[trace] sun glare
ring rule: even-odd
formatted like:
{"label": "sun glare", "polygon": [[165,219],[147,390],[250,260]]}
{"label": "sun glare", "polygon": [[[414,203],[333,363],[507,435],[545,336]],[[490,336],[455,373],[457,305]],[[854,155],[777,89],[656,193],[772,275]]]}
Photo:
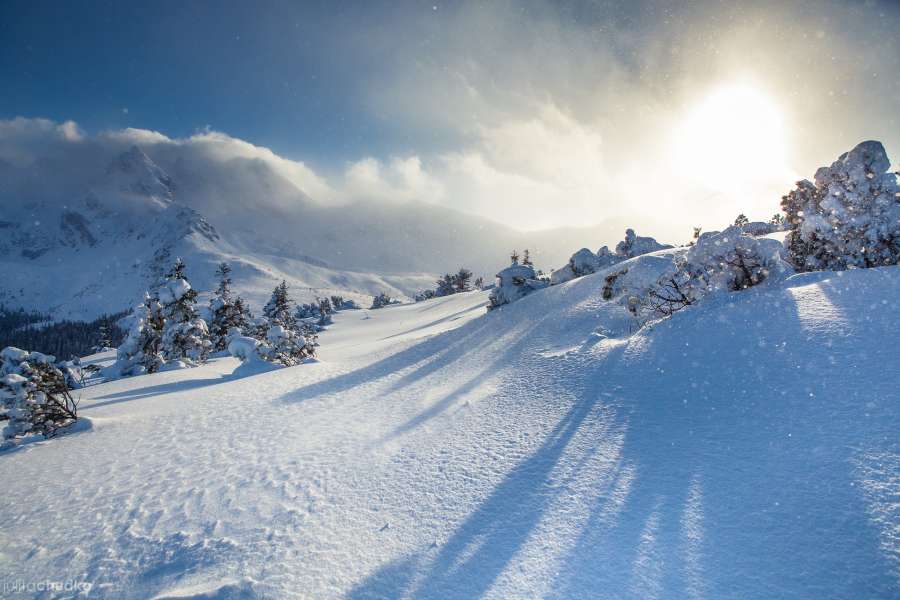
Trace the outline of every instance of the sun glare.
{"label": "sun glare", "polygon": [[718,87],[695,106],[689,109],[683,119],[673,132],[672,147],[679,172],[711,188],[722,191],[733,190],[733,186],[776,177],[786,170],[786,140],[783,116],[776,102],[762,90],[745,83]]}

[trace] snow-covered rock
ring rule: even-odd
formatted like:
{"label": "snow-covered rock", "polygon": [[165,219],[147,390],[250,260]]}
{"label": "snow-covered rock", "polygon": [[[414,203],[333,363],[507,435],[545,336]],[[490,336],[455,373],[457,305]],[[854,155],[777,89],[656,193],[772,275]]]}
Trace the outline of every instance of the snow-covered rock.
{"label": "snow-covered rock", "polygon": [[490,290],[489,301],[489,308],[493,309],[516,301],[535,291],[547,287],[550,283],[537,278],[534,268],[530,265],[515,263],[500,271],[496,276],[497,282],[494,288]]}

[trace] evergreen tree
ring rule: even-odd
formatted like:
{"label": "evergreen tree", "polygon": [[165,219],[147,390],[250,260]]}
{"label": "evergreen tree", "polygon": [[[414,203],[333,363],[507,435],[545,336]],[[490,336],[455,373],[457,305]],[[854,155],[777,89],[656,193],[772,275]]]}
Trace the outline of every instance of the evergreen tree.
{"label": "evergreen tree", "polygon": [[117,360],[106,372],[107,377],[112,378],[125,377],[158,371],[164,363],[161,351],[164,320],[162,313],[162,307],[157,299],[146,293],[143,302],[134,308],[130,317],[131,325],[125,339],[117,349]]}
{"label": "evergreen tree", "polygon": [[197,294],[186,278],[184,263],[179,257],[160,288],[158,293],[165,323],[163,330],[161,352],[165,361],[181,361],[191,364],[204,363],[212,346],[206,322],[199,317],[196,306]]}
{"label": "evergreen tree", "polygon": [[104,351],[112,346],[111,334],[109,324],[103,321],[98,328],[98,340],[93,349],[95,353]]}
{"label": "evergreen tree", "polygon": [[454,276],[450,274],[446,274],[436,282],[437,287],[434,295],[439,297],[451,295],[456,291]]}
{"label": "evergreen tree", "polygon": [[734,223],[734,226],[741,228],[749,224],[749,219],[742,213],[737,216]]}
{"label": "evergreen tree", "polygon": [[477,290],[482,290],[484,286],[484,281],[482,276],[480,276],[475,279],[474,284],[474,288]]}
{"label": "evergreen tree", "polygon": [[209,330],[213,351],[218,352],[223,351],[227,348],[230,332],[234,328],[241,332],[247,331],[250,316],[241,297],[234,298],[230,288],[232,281],[230,277],[231,269],[227,263],[221,263],[216,270],[219,283],[214,296],[210,299],[209,310],[210,317]]}
{"label": "evergreen tree", "polygon": [[263,310],[263,314],[268,321],[270,325],[279,325],[287,329],[292,330],[296,329],[296,319],[292,313],[291,308],[291,301],[286,281],[283,280],[273,291],[269,301],[265,306]]}
{"label": "evergreen tree", "polygon": [[[470,283],[473,273],[469,270],[465,268],[461,268],[453,278],[454,290],[456,293],[471,291]],[[526,259],[527,257],[527,249],[526,251]]]}
{"label": "evergreen tree", "polygon": [[398,301],[392,298],[385,292],[381,292],[381,293],[374,297],[371,309],[378,309],[383,308],[389,305],[399,303]]}
{"label": "evergreen tree", "polygon": [[510,255],[511,264],[514,265],[518,265],[520,257],[517,250],[513,250]]}

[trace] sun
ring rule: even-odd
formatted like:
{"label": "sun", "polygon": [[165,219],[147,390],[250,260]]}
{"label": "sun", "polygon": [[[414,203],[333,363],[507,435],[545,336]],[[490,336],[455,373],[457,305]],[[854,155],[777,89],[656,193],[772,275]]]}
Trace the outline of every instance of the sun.
{"label": "sun", "polygon": [[715,190],[732,191],[737,187],[780,176],[786,169],[787,144],[783,114],[775,100],[759,87],[742,83],[718,86],[696,105],[688,109],[673,131],[672,142],[673,159],[679,173]]}

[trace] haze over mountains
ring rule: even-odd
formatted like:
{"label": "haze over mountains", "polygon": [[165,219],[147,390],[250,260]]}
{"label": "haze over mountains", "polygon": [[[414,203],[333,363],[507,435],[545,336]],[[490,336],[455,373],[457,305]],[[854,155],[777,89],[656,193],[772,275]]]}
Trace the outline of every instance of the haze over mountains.
{"label": "haze over mountains", "polygon": [[52,311],[62,317],[84,318],[129,307],[177,255],[183,257],[200,290],[211,287],[214,264],[224,259],[235,263],[235,284],[256,305],[279,279],[288,279],[300,299],[330,292],[369,295],[384,291],[402,296],[431,285],[436,274],[466,266],[489,278],[504,264],[511,249],[529,247],[537,264],[546,269],[564,264],[573,249],[584,245],[594,248],[620,238],[626,223],[525,233],[486,219],[404,197],[391,201],[372,179],[372,198],[367,195],[365,174],[355,173],[337,189],[304,165],[224,134],[206,132],[185,140],[172,140],[158,133],[131,129],[85,137],[75,124],[22,118],[0,122],[0,261],[6,274],[0,281],[0,304]]}

